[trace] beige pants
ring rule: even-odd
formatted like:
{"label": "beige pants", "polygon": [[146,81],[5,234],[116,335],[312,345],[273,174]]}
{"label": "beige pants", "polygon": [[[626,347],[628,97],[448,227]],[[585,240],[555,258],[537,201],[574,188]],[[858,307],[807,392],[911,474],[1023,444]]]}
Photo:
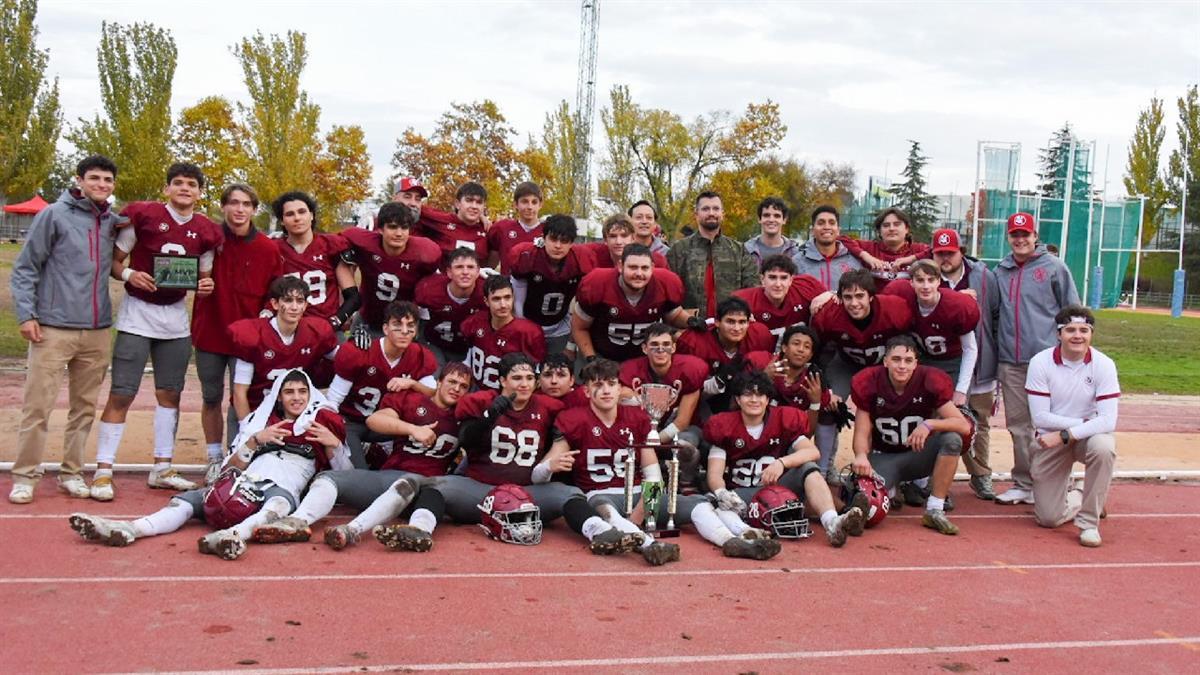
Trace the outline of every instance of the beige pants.
{"label": "beige pants", "polygon": [[990,391],[983,393],[970,395],[968,399],[968,405],[975,413],[977,421],[976,431],[973,446],[961,455],[963,462],[969,474],[974,477],[985,476],[990,476],[992,472],[989,459],[990,443],[990,417],[994,400],[994,394]]}
{"label": "beige pants", "polygon": [[1025,388],[1028,364],[1014,364],[1000,363],[998,373],[1001,384],[1007,429],[1012,437],[1013,457],[1012,477],[1014,486],[1026,490],[1032,490],[1030,462],[1031,453],[1037,450],[1034,430],[1028,405],[1028,398]]}
{"label": "beige pants", "polygon": [[35,483],[42,475],[41,463],[45,448],[49,417],[54,408],[64,373],[68,376],[69,409],[64,436],[62,474],[78,474],[82,472],[84,448],[95,416],[98,395],[110,361],[111,337],[109,329],[73,330],[42,326],[43,341],[29,344],[28,369],[17,447],[18,455],[12,472],[14,481],[29,484]]}
{"label": "beige pants", "polygon": [[[1052,450],[1037,449],[1033,454],[1031,467],[1036,521],[1043,527],[1056,527],[1072,519],[1080,529],[1096,528],[1107,498],[1115,463],[1115,436],[1111,434],[1098,434],[1089,438],[1075,441]],[[1067,505],[1066,498],[1072,467],[1076,461],[1085,464],[1084,486],[1081,506],[1076,513]]]}

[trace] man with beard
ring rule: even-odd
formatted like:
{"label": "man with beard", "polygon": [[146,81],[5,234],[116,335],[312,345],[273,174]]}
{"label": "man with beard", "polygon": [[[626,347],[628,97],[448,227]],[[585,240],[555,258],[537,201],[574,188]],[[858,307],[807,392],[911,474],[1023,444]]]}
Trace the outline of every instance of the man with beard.
{"label": "man with beard", "polygon": [[705,318],[714,317],[720,300],[728,297],[735,291],[759,284],[758,265],[742,243],[723,234],[721,230],[724,215],[721,197],[716,192],[706,191],[697,196],[694,207],[698,229],[696,233],[672,245],[667,257],[669,266],[682,280],[684,289],[683,308],[696,311],[698,316]]}

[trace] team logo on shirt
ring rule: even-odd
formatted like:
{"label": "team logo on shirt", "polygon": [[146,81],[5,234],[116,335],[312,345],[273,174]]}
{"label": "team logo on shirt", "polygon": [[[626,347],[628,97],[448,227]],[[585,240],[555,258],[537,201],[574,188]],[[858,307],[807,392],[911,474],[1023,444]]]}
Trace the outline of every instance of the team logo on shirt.
{"label": "team logo on shirt", "polygon": [[1039,268],[1034,270],[1033,276],[1035,280],[1040,283],[1044,283],[1047,279],[1047,275],[1044,269]]}
{"label": "team logo on shirt", "polygon": [[739,438],[734,441],[734,446],[739,449],[744,448],[745,444],[744,440],[740,438]]}
{"label": "team logo on shirt", "polygon": [[482,328],[478,328],[476,332],[476,336],[481,338],[484,334],[484,330]]}
{"label": "team logo on shirt", "polygon": [[542,414],[540,413],[535,412],[530,414],[529,419],[534,420],[541,420],[542,418]]}
{"label": "team logo on shirt", "polygon": [[540,283],[543,279],[541,275],[539,274],[535,274],[533,278],[533,279],[536,283]]}
{"label": "team logo on shirt", "polygon": [[194,231],[189,230],[188,232],[187,230],[186,236],[190,239],[194,239],[198,238],[198,234]]}
{"label": "team logo on shirt", "polygon": [[922,396],[917,396],[912,399],[913,404],[914,403],[923,403],[924,401],[924,397]]}
{"label": "team logo on shirt", "polygon": [[381,262],[382,258],[377,254],[373,254],[372,257],[375,263]]}
{"label": "team logo on shirt", "polygon": [[504,339],[498,339],[497,338],[496,343],[497,346],[502,348],[506,346],[506,340]]}
{"label": "team logo on shirt", "polygon": [[427,409],[423,406],[419,406],[416,410],[417,415],[422,417],[426,415],[427,413]]}
{"label": "team logo on shirt", "polygon": [[375,366],[370,366],[367,370],[367,374],[370,376],[374,376],[376,374],[377,370]]}
{"label": "team logo on shirt", "polygon": [[275,351],[269,349],[263,354],[266,359],[273,359],[275,355]]}
{"label": "team logo on shirt", "polygon": [[876,407],[883,406],[885,403],[885,399],[882,397],[877,397],[875,403]]}
{"label": "team logo on shirt", "polygon": [[444,305],[441,311],[444,313],[448,313],[451,311],[451,307],[448,305]]}
{"label": "team logo on shirt", "polygon": [[169,230],[169,226],[166,222],[161,222],[158,228],[160,232],[166,232]]}
{"label": "team logo on shirt", "polygon": [[311,354],[311,348],[307,347],[300,348],[300,352],[302,355],[306,355]]}
{"label": "team logo on shirt", "polygon": [[1091,376],[1087,376],[1086,378],[1085,376],[1085,384],[1089,386],[1093,385],[1093,380]]}
{"label": "team logo on shirt", "polygon": [[771,315],[767,312],[762,312],[761,317],[764,321],[769,319]]}
{"label": "team logo on shirt", "polygon": [[610,308],[609,312],[611,316],[617,316],[619,310],[615,307],[610,307]]}
{"label": "team logo on shirt", "polygon": [[318,261],[323,261],[325,255],[321,254],[317,254],[312,256],[311,260],[315,262]]}
{"label": "team logo on shirt", "polygon": [[782,444],[782,438],[774,437],[768,440],[768,446],[776,446]]}
{"label": "team logo on shirt", "polygon": [[601,429],[597,426],[593,426],[591,431],[594,436],[599,437],[601,436]]}
{"label": "team logo on shirt", "polygon": [[456,229],[456,225],[454,223],[450,223],[447,225],[447,229],[452,231]]}
{"label": "team logo on shirt", "polygon": [[516,238],[517,235],[515,231],[509,230],[508,234],[509,239]]}

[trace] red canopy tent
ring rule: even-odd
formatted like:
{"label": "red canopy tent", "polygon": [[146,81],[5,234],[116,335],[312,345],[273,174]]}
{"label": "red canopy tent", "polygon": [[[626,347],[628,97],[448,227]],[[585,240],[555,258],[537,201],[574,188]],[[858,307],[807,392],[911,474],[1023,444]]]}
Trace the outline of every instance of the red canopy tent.
{"label": "red canopy tent", "polygon": [[33,198],[24,202],[4,206],[4,212],[9,213],[29,215],[35,215],[48,206],[48,203],[39,195],[35,195]]}

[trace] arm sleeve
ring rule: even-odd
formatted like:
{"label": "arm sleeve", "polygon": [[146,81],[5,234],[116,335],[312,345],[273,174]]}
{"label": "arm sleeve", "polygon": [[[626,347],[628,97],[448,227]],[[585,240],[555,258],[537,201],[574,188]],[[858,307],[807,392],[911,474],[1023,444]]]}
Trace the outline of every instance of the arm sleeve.
{"label": "arm sleeve", "polygon": [[38,318],[36,314],[37,299],[36,288],[46,261],[50,256],[55,227],[52,218],[53,209],[47,208],[35,217],[26,238],[26,242],[15,262],[11,276],[11,289],[18,323]]}
{"label": "arm sleeve", "polygon": [[350,392],[352,387],[352,382],[338,375],[334,379],[327,391],[326,396],[327,401],[332,405],[336,407],[340,406]]}
{"label": "arm sleeve", "polygon": [[249,385],[252,383],[254,368],[253,364],[239,358],[235,361],[234,380],[235,384]]}
{"label": "arm sleeve", "polygon": [[133,226],[129,226],[120,229],[115,243],[117,248],[127,254],[131,252],[137,240],[136,234]]}
{"label": "arm sleeve", "polygon": [[516,277],[511,278],[513,288],[514,298],[513,310],[515,315],[521,318],[526,318],[524,314],[524,306],[527,295],[528,287],[527,281]]}
{"label": "arm sleeve", "polygon": [[211,273],[213,269],[215,253],[212,249],[203,253],[199,256],[198,265],[199,272],[207,272]]}
{"label": "arm sleeve", "polygon": [[962,352],[955,391],[962,393],[969,393],[971,382],[973,378],[976,363],[978,359],[978,347],[975,335],[973,331],[960,336]]}

